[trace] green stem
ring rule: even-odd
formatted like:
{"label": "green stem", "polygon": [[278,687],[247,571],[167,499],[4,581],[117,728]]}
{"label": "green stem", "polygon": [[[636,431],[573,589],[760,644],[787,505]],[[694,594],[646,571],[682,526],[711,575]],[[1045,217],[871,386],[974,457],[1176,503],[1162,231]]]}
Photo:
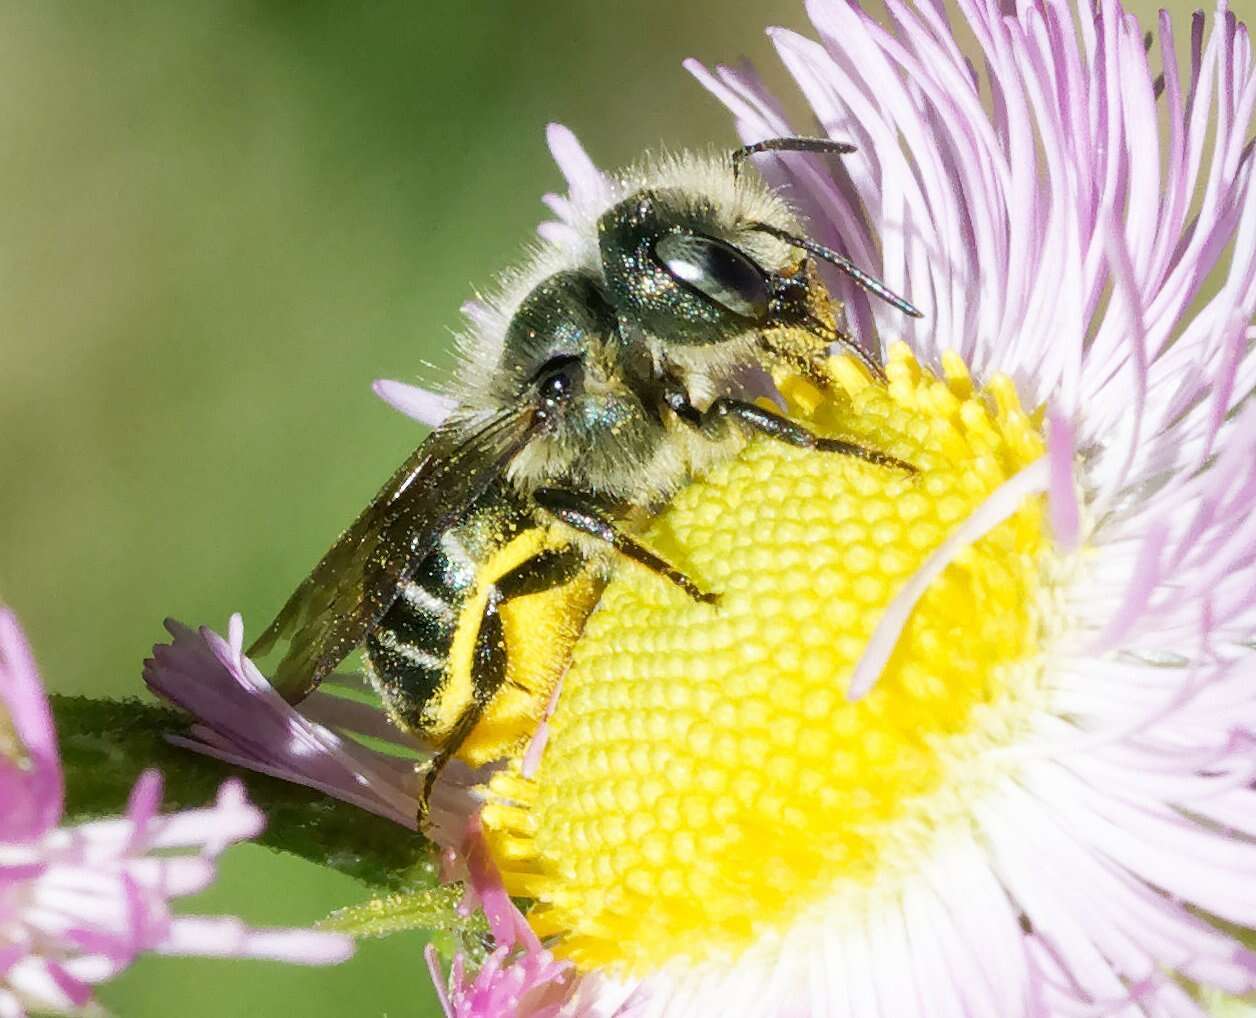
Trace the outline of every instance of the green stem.
{"label": "green stem", "polygon": [[174,710],[131,699],[117,701],[55,694],[51,696],[66,777],[66,820],[74,822],[121,813],[138,774],[151,767],[163,772],[165,810],[200,807],[212,801],[221,782],[232,775],[244,781],[251,799],[265,814],[269,823],[256,842],[335,869],[378,889],[412,891],[436,885],[434,852],[424,839],[398,825],[305,787],[227,765],[166,743],[164,735],[186,729],[187,717]]}

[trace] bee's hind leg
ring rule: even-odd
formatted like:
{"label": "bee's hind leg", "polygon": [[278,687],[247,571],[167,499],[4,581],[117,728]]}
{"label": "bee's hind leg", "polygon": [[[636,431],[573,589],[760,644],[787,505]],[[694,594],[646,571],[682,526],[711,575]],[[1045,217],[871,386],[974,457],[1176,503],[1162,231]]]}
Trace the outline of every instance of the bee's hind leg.
{"label": "bee's hind leg", "polygon": [[472,697],[440,750],[430,761],[426,770],[418,807],[418,827],[422,830],[428,818],[435,783],[444,769],[457,753],[480,719],[489,703],[506,678],[507,651],[499,608],[505,599],[496,583],[490,587],[476,637],[472,665]]}
{"label": "bee's hind leg", "polygon": [[445,768],[458,752],[462,744],[478,722],[483,712],[483,706],[476,704],[471,704],[460,718],[457,726],[442,749],[432,757],[423,773],[424,779],[418,802],[417,818],[418,828],[422,833],[429,818],[431,806],[431,798],[436,782]]}
{"label": "bee's hind leg", "polygon": [[428,764],[419,800],[418,823],[421,831],[427,821],[433,789],[442,771],[457,754],[499,689],[507,680],[507,652],[500,609],[504,603],[514,598],[549,590],[572,581],[583,567],[584,560],[575,548],[545,549],[502,575],[490,586],[477,633],[472,662],[472,698],[441,749]]}

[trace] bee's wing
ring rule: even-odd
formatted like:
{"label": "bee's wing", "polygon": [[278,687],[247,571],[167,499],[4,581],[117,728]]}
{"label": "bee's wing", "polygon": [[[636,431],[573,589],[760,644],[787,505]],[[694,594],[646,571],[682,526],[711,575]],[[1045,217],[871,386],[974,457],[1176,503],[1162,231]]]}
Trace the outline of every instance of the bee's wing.
{"label": "bee's wing", "polygon": [[276,667],[272,683],[292,703],[304,698],[369,634],[396,600],[400,588],[448,527],[488,488],[526,441],[533,414],[521,407],[480,421],[447,423],[435,432],[400,467],[290,597],[276,618],[247,651],[252,658],[269,653],[281,639],[289,642],[286,651]]}

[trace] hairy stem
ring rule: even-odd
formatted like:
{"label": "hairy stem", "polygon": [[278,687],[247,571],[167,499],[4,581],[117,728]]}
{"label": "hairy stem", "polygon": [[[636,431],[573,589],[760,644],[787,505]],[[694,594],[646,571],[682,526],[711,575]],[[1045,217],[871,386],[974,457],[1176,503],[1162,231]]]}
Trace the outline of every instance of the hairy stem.
{"label": "hairy stem", "polygon": [[435,885],[434,849],[419,836],[391,822],[307,788],[234,767],[168,744],[163,735],[186,728],[186,717],[174,710],[133,699],[109,700],[55,694],[51,697],[66,775],[66,819],[72,822],[119,814],[124,808],[132,785],[143,770],[156,767],[165,777],[163,808],[171,810],[201,806],[211,801],[222,781],[234,775],[244,781],[251,799],[268,817],[267,829],[256,839],[261,844],[331,867],[371,886],[390,891],[414,891]]}

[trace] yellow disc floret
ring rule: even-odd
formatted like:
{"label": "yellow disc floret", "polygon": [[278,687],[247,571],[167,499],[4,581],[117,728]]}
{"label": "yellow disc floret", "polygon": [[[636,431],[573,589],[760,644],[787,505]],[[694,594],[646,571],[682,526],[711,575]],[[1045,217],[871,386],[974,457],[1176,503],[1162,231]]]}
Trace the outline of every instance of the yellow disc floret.
{"label": "yellow disc floret", "polygon": [[978,392],[959,358],[947,357],[941,379],[923,370],[901,345],[891,352],[888,386],[870,382],[851,361],[834,361],[835,386],[825,392],[797,379],[781,383],[790,414],[810,428],[892,454],[918,467],[916,475],[842,455],[799,450],[767,438],[756,439],[736,459],[684,490],[646,535],[646,541],[721,600],[700,605],[645,570],[626,565],[618,571],[575,648],[538,770],[527,778],[517,762],[494,779],[483,817],[490,844],[511,893],[534,899],[529,921],[575,964],[639,974],[672,959],[732,954],[790,922],[846,882],[877,881],[946,810],[947,793],[974,752],[1011,740],[1042,680],[1035,663],[1042,636],[1041,579],[1048,543],[1043,502],[1037,497],[957,556],[917,603],[874,690],[855,703],[846,698],[850,675],[887,605],[928,556],[989,494],[1044,452],[1039,419],[1022,411],[1010,380],[997,377]]}

